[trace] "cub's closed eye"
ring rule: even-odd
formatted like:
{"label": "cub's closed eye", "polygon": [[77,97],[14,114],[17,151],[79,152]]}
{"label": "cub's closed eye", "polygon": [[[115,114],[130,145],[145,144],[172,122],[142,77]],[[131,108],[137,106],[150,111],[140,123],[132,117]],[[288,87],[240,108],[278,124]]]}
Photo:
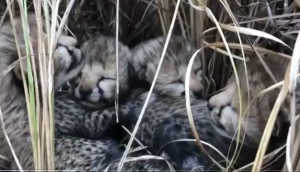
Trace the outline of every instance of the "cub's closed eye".
{"label": "cub's closed eye", "polygon": [[73,50],[70,50],[69,47],[68,47],[65,45],[58,43],[57,44],[56,48],[61,47],[63,47],[67,49],[69,54],[72,56],[73,54]]}
{"label": "cub's closed eye", "polygon": [[115,78],[105,77],[101,77],[99,80],[99,81],[106,80],[115,80]]}
{"label": "cub's closed eye", "polygon": [[65,45],[58,43],[57,42],[56,48],[61,47],[65,47],[67,49],[69,48]]}
{"label": "cub's closed eye", "polygon": [[185,83],[181,80],[176,80],[178,81],[173,81],[168,84],[172,84],[177,83],[183,84]]}
{"label": "cub's closed eye", "polygon": [[57,42],[56,48],[61,47],[59,46],[64,46],[62,44],[58,43]]}

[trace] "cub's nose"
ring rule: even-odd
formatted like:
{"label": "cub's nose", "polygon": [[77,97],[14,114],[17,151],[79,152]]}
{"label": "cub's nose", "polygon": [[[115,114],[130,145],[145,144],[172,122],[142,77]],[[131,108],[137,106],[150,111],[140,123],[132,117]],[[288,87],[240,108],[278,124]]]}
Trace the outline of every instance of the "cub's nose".
{"label": "cub's nose", "polygon": [[207,103],[207,107],[211,112],[213,110],[214,106],[209,103]]}
{"label": "cub's nose", "polygon": [[80,88],[79,91],[81,97],[84,98],[88,96],[88,95],[92,93],[92,89],[88,88]]}

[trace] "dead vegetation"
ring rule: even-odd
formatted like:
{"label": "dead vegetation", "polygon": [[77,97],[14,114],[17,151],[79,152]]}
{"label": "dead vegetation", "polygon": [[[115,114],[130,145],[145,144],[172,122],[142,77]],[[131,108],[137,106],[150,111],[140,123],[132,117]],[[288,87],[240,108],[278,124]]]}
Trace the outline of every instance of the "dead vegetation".
{"label": "dead vegetation", "polygon": [[[76,36],[79,41],[85,41],[99,33],[115,36],[117,23],[119,23],[119,40],[131,47],[144,40],[167,34],[172,27],[172,33],[179,34],[187,38],[200,49],[205,46],[199,53],[201,53],[205,71],[204,72],[206,84],[205,97],[209,97],[218,90],[224,87],[230,76],[236,72],[233,63],[245,59],[245,53],[248,61],[252,58],[258,58],[263,54],[278,54],[282,58],[293,58],[291,68],[285,69],[292,74],[287,74],[284,81],[278,81],[277,85],[281,90],[273,109],[271,115],[268,125],[265,131],[264,138],[253,167],[247,167],[253,171],[261,171],[262,167],[262,161],[265,150],[264,146],[269,139],[274,123],[274,119],[282,100],[286,97],[288,91],[293,92],[290,84],[293,84],[296,76],[299,72],[295,64],[299,63],[300,52],[299,48],[298,31],[300,30],[299,19],[299,14],[300,0],[248,0],[181,0],[176,17],[175,25],[171,27],[173,15],[178,1],[174,0],[120,0],[119,13],[119,21],[116,17],[116,8],[117,0],[68,0],[62,1],[48,0],[35,1],[37,0],[27,0],[28,11],[33,11],[34,7],[33,2],[40,3],[50,3],[54,4],[60,2],[58,15],[62,18],[70,3],[74,3],[70,11],[69,16],[65,23],[67,27],[63,31]],[[282,154],[282,151],[278,151],[269,155],[273,160],[281,156],[286,157],[286,164],[284,168],[275,170],[294,171],[300,170],[299,150],[299,121],[292,110],[291,119],[291,126],[287,140],[287,154]],[[0,2],[0,16],[6,15],[8,19],[7,2],[12,2],[12,13],[20,13],[19,7],[21,0],[15,1],[8,0]],[[265,169],[269,169],[273,166],[265,166],[271,162],[266,161],[263,163]],[[0,160],[5,158],[0,156]]]}

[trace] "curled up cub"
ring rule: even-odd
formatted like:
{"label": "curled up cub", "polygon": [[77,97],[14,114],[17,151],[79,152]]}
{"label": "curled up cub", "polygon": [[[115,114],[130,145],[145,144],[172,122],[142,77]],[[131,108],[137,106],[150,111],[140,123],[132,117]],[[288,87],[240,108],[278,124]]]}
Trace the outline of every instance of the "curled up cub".
{"label": "curled up cub", "polygon": [[[262,95],[258,97],[250,104],[251,101],[258,93],[274,84],[275,84],[260,62],[258,58],[254,57],[247,63],[247,68],[250,102],[248,100],[247,80],[244,65],[241,61],[237,69],[240,85],[242,100],[240,101],[238,95],[238,91],[234,75],[230,79],[226,88],[221,92],[211,97],[208,106],[212,110],[213,115],[217,115],[228,133],[233,136],[238,128],[240,116],[239,117],[240,108],[239,101],[242,102],[242,114],[245,114],[241,122],[241,130],[240,140],[242,140],[245,134],[245,143],[257,145],[259,144],[270,114],[279,93],[280,89],[275,89],[268,93]],[[289,61],[289,60],[282,57],[271,56],[267,56],[263,58],[265,62],[270,69],[278,83],[283,80]],[[289,114],[289,97],[283,103],[280,109],[279,113],[273,133],[273,137],[281,137],[287,134],[284,125],[288,122]],[[246,110],[249,105],[248,112]]]}
{"label": "curled up cub", "polygon": [[[197,168],[204,170],[220,170],[216,167],[212,163],[200,150],[198,146],[193,142],[177,142],[174,140],[189,139],[195,139],[191,132],[186,110],[185,99],[185,77],[187,68],[189,61],[196,50],[187,40],[180,36],[175,35],[171,37],[154,88],[153,100],[148,105],[144,116],[136,137],[146,145],[151,147],[154,154],[161,155],[174,165],[177,170],[191,170]],[[199,99],[203,90],[202,67],[201,60],[199,56],[195,58],[192,68],[190,80],[190,88],[191,106],[194,120],[200,139],[213,145],[226,156],[229,152],[231,158],[235,145],[234,141],[230,152],[229,149],[231,138],[226,132],[223,127],[216,118],[210,116],[206,101]],[[139,79],[147,82],[151,84],[154,78],[162,53],[166,39],[167,38],[162,36],[141,43],[133,49],[133,65]],[[240,165],[251,162],[254,158],[255,154],[251,153],[253,149],[244,145],[239,160],[235,165]],[[139,117],[142,107],[135,107],[132,111],[136,119]],[[210,155],[214,157],[217,161],[222,159],[219,155],[207,148]]]}
{"label": "curled up cub", "polygon": [[[63,93],[55,97],[55,121],[56,147],[57,151],[56,156],[59,165],[58,169],[70,170],[77,169],[88,171],[92,170],[102,171],[111,164],[109,170],[116,170],[123,152],[119,146],[116,137],[122,136],[122,133],[117,130],[122,125],[129,125],[132,121],[128,115],[135,106],[141,106],[143,99],[141,98],[136,99],[132,104],[120,107],[119,123],[116,122],[116,111],[114,106],[111,106],[115,99],[116,87],[116,83],[115,38],[100,35],[83,43],[81,48],[86,62],[80,75],[71,80],[71,95],[67,93]],[[128,63],[130,62],[131,54],[128,47],[119,42],[119,60],[120,96],[123,96],[128,91],[129,75]],[[169,170],[167,163],[163,160],[156,160],[146,159],[127,162],[123,166],[122,171],[158,171]]]}

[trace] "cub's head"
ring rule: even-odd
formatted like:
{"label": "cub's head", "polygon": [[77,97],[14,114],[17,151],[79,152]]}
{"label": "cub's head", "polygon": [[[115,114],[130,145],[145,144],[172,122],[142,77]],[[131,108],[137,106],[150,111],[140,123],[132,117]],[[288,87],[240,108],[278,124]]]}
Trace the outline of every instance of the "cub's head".
{"label": "cub's head", "polygon": [[[177,36],[172,36],[168,45],[168,47],[154,87],[154,92],[160,95],[180,97],[181,96],[185,96],[185,77],[189,61],[193,55],[197,50],[185,39],[181,37]],[[145,81],[150,84],[151,84],[154,78],[162,54],[166,39],[166,37],[158,37],[158,38],[147,41],[140,44],[136,46],[133,50],[133,65],[138,77],[140,81]],[[190,97],[200,97],[202,93],[203,88],[202,81],[202,66],[200,57],[198,56],[194,60],[190,77],[189,86],[190,84]]]}
{"label": "cub's head", "polygon": [[[222,123],[229,134],[234,136],[239,126],[242,137],[245,132],[246,136],[246,141],[252,143],[259,144],[261,138],[266,126],[274,105],[279,93],[280,89],[274,89],[266,93],[259,95],[261,92],[274,84],[271,78],[262,65],[258,58],[252,58],[248,64],[245,72],[245,67],[243,62],[239,62],[237,66],[237,72],[239,81],[240,93],[241,98],[239,96],[239,92],[235,77],[232,75],[228,82],[228,85],[219,93],[212,96],[208,102],[208,108],[212,111],[212,115],[217,115],[221,123]],[[285,131],[287,119],[285,119],[286,114],[290,114],[288,110],[290,106],[288,102],[289,98],[287,98],[280,107],[279,111],[273,131],[272,136],[278,138],[285,137]],[[267,56],[263,59],[278,82],[279,81],[283,80],[288,62],[290,62],[286,59],[278,60],[275,56],[267,57]],[[239,116],[241,111],[243,116]]]}
{"label": "cub's head", "polygon": [[[115,98],[117,80],[116,57],[116,42],[115,38],[98,35],[100,36],[91,39],[84,43],[81,48],[86,60],[86,63],[83,69],[77,78],[75,78],[70,82],[72,89],[73,93],[78,100],[83,104],[90,107],[100,107],[114,102]],[[118,69],[119,77],[119,90],[120,96],[128,90],[129,71],[128,70],[129,67],[128,62],[131,57],[131,53],[127,46],[126,46],[120,42],[118,43],[119,51]]]}

